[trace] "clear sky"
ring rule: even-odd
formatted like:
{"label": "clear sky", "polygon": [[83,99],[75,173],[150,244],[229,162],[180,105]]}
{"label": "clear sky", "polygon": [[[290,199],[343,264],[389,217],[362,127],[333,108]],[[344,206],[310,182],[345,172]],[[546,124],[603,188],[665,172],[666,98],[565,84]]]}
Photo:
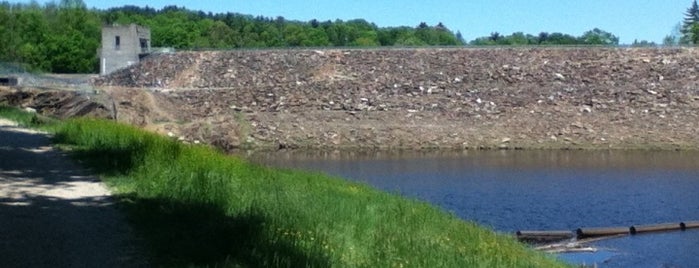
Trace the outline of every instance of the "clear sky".
{"label": "clear sky", "polygon": [[[345,1],[319,0],[232,0],[228,1],[190,0],[83,0],[88,7],[103,9],[125,5],[148,6],[159,9],[167,5],[183,6],[189,9],[215,13],[224,12],[232,12],[270,17],[282,16],[287,19],[307,21],[313,19],[326,20],[363,18],[380,26],[416,26],[421,22],[427,22],[430,26],[442,22],[453,31],[460,31],[467,41],[496,32],[507,34],[519,31],[532,34],[543,32],[561,32],[577,36],[596,27],[617,35],[623,44],[631,43],[635,39],[662,42],[663,37],[671,33],[675,25],[683,19],[683,14],[691,4],[692,0],[431,0],[349,0]],[[49,0],[38,1],[43,4]]]}

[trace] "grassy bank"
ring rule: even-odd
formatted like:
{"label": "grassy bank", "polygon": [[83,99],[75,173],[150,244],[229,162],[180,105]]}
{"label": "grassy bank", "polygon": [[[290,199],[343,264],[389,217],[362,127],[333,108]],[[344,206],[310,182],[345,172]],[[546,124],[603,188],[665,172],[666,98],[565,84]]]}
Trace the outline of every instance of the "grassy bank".
{"label": "grassy bank", "polygon": [[58,122],[57,120],[44,116],[35,113],[31,113],[23,111],[17,108],[3,105],[0,104],[0,117],[16,122],[19,126],[26,127],[39,128],[46,129],[50,126]]}
{"label": "grassy bank", "polygon": [[222,154],[208,147],[186,145],[131,127],[98,120],[78,119],[59,123],[55,130],[55,141],[70,148],[79,160],[107,179],[114,188],[137,231],[145,238],[157,266],[174,267],[190,266],[321,267],[554,267],[563,265],[530,250],[513,240],[461,220],[430,205],[379,191],[364,185],[349,182],[317,173],[269,168],[248,163],[243,160]]}

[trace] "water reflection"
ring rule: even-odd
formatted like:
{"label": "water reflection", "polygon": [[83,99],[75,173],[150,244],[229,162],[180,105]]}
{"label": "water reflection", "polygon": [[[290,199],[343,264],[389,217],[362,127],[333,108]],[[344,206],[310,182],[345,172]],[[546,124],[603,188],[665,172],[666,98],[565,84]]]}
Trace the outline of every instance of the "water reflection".
{"label": "water reflection", "polygon": [[[634,225],[699,220],[699,152],[644,151],[463,151],[459,152],[401,152],[395,153],[287,152],[250,156],[255,161],[273,165],[317,170],[373,185],[381,189],[425,200],[453,212],[460,217],[503,232],[513,232],[517,230],[573,230],[580,227],[627,226]],[[699,241],[699,232],[685,232],[684,241],[672,236],[650,235],[610,240],[598,244],[615,249],[613,257],[603,255],[605,267],[623,267],[627,264],[633,267],[659,267],[651,264],[678,265],[670,256],[680,258],[679,267],[688,267],[699,262],[694,253]],[[640,257],[641,262],[629,261],[639,259],[639,255],[647,255],[659,258],[659,262]],[[688,251],[693,254],[674,255],[663,250],[673,250],[674,254]],[[656,249],[654,244],[667,244],[666,249]],[[590,258],[583,262],[590,264],[600,262]],[[600,253],[589,256],[601,257]]]}

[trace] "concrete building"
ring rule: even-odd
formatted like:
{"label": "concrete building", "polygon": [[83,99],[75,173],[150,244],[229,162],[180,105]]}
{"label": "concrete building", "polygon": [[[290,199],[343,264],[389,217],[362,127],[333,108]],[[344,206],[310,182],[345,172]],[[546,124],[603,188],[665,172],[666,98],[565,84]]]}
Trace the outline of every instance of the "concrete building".
{"label": "concrete building", "polygon": [[106,26],[102,28],[102,46],[99,53],[100,57],[100,74],[105,75],[139,62],[141,58],[147,56],[151,50],[151,37],[150,28],[139,26],[134,23],[129,25],[120,25]]}

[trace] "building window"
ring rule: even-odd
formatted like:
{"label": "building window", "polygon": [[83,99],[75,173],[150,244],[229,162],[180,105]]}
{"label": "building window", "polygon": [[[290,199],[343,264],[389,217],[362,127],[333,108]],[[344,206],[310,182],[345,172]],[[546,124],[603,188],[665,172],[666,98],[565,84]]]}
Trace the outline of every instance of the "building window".
{"label": "building window", "polygon": [[120,49],[120,36],[115,36],[115,49],[118,50]]}
{"label": "building window", "polygon": [[142,54],[143,53],[147,53],[149,52],[148,41],[147,39],[143,39],[143,38],[139,40],[140,42],[140,46]]}

